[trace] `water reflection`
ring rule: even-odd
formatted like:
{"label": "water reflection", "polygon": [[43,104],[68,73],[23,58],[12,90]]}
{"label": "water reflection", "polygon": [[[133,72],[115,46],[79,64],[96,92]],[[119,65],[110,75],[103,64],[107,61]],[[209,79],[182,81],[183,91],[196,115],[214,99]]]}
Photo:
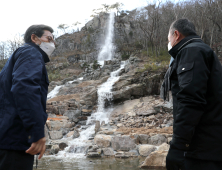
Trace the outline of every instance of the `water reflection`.
{"label": "water reflection", "polygon": [[141,169],[137,166],[141,165],[142,161],[146,158],[130,158],[126,159],[112,158],[97,158],[93,159],[85,158],[75,158],[68,161],[64,159],[48,158],[43,158],[39,160],[38,169],[41,170],[137,170]]}

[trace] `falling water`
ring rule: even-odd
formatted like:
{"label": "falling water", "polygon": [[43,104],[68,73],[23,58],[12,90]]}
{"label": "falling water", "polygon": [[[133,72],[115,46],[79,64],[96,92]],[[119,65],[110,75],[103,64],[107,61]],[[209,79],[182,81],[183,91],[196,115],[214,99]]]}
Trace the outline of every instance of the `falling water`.
{"label": "falling water", "polygon": [[72,140],[71,137],[66,139],[67,142],[68,140],[68,147],[66,147],[64,151],[60,151],[58,155],[59,158],[66,158],[67,162],[69,158],[78,157],[83,157],[85,149],[87,148],[90,143],[90,142],[89,138],[93,136],[94,132],[95,125],[92,123],[99,119],[100,122],[105,121],[105,123],[108,123],[110,113],[112,112],[112,108],[105,109],[105,100],[107,100],[111,101],[112,99],[112,87],[115,82],[120,78],[119,74],[122,68],[123,69],[125,64],[126,63],[122,62],[121,67],[117,70],[111,73],[111,75],[109,79],[98,88],[98,107],[97,111],[90,116],[87,121],[87,126],[89,126],[85,129],[81,129],[80,136],[81,137]]}
{"label": "falling water", "polygon": [[[98,108],[96,112],[91,115],[88,119],[85,127],[83,126],[80,130],[80,137],[75,139],[72,139],[72,137],[62,139],[68,143],[68,147],[66,147],[64,151],[60,151],[57,156],[60,158],[65,158],[68,162],[69,158],[77,157],[81,157],[84,156],[84,152],[87,147],[91,144],[91,141],[88,139],[92,139],[95,133],[94,128],[95,130],[95,121],[101,121],[99,122],[105,121],[105,123],[108,123],[110,112],[111,114],[112,108],[105,108],[105,102],[107,101],[111,101],[113,96],[112,95],[112,87],[115,82],[118,81],[120,71],[124,68],[125,62],[121,62],[121,67],[117,70],[111,73],[110,78],[98,88]],[[114,47],[113,42],[114,24],[114,20],[115,16],[114,13],[111,13],[109,18],[107,34],[106,35],[105,43],[100,53],[99,52],[98,60],[101,65],[103,65],[104,61],[107,60],[111,60],[113,57]]]}
{"label": "falling water", "polygon": [[103,65],[104,61],[107,60],[111,60],[113,56],[114,50],[113,38],[114,36],[114,27],[115,17],[115,13],[113,12],[111,12],[109,18],[107,30],[107,33],[104,46],[103,46],[101,51],[100,52],[98,56],[98,60],[101,65]]}
{"label": "falling water", "polygon": [[60,89],[65,86],[69,84],[71,84],[76,81],[81,80],[83,80],[83,77],[76,79],[72,81],[68,81],[65,85],[56,86],[47,96],[47,100],[51,99],[52,98],[56,97],[59,92]]}

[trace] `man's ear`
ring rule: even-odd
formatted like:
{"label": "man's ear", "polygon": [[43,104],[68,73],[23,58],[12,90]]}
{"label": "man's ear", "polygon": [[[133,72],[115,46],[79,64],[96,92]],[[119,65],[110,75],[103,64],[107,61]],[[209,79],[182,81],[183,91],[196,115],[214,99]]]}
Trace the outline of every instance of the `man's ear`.
{"label": "man's ear", "polygon": [[176,29],[174,33],[176,37],[176,40],[179,40],[180,39],[182,34],[177,30]]}
{"label": "man's ear", "polygon": [[39,41],[36,35],[34,34],[32,34],[31,37],[32,42],[36,44],[40,43],[39,42]]}
{"label": "man's ear", "polygon": [[176,40],[179,41],[180,41],[184,38],[186,37],[177,30],[175,30]]}

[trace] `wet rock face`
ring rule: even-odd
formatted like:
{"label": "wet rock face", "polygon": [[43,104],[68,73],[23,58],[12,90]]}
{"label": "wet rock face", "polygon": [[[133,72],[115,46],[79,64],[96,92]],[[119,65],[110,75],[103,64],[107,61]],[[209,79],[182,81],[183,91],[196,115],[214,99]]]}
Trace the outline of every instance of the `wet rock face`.
{"label": "wet rock face", "polygon": [[52,154],[53,155],[58,153],[60,149],[58,145],[54,145],[51,147],[50,154]]}
{"label": "wet rock face", "polygon": [[75,129],[72,137],[74,139],[80,137],[80,133],[79,133],[78,129]]}
{"label": "wet rock face", "polygon": [[89,146],[86,156],[91,158],[94,157],[101,157],[102,152],[102,148],[101,150],[97,145],[92,145],[94,146]]}
{"label": "wet rock face", "polygon": [[103,67],[99,67],[96,69],[94,68],[94,64],[90,64],[89,66],[85,68],[85,71],[81,73],[81,76],[83,76],[84,80],[98,80],[104,77],[109,76],[110,76],[110,73],[114,71],[119,69],[121,64],[121,60],[115,59],[111,60],[104,61],[104,65]]}
{"label": "wet rock face", "polygon": [[68,145],[65,143],[63,142],[59,144],[59,148],[60,150],[64,150]]}
{"label": "wet rock face", "polygon": [[81,116],[81,111],[77,109],[78,110],[67,110],[64,115],[65,116],[67,116],[68,117],[70,121],[77,122],[79,121],[78,117]]}
{"label": "wet rock face", "polygon": [[[68,61],[71,63],[79,63],[77,62],[86,63],[91,63],[97,59],[99,51],[100,51],[100,47],[104,44],[107,25],[107,22],[109,17],[109,13],[100,13],[99,15],[94,17],[91,21],[87,22],[83,28],[78,32],[71,34],[65,34],[61,36],[56,39],[58,46],[54,52],[53,51],[52,57],[58,56],[62,56],[62,54],[68,54]],[[135,29],[133,22],[129,16],[119,16],[115,18],[114,31],[114,39],[115,45],[117,48],[116,52],[124,43],[130,43],[134,44],[136,40],[132,35],[137,36],[143,36],[141,31],[139,29]]]}
{"label": "wet rock face", "polygon": [[112,138],[111,143],[112,148],[116,151],[117,150],[128,151],[136,148],[136,144],[134,139],[133,139],[129,136],[116,136]]}

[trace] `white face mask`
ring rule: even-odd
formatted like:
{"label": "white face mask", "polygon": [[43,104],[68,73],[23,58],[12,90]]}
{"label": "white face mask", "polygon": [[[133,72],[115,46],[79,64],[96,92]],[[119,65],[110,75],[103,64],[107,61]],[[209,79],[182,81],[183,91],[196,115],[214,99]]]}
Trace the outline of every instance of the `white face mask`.
{"label": "white face mask", "polygon": [[169,52],[172,48],[170,41],[168,44],[168,50]]}
{"label": "white face mask", "polygon": [[52,42],[41,42],[41,44],[39,46],[48,56],[52,56],[51,55],[55,49],[55,44]]}

